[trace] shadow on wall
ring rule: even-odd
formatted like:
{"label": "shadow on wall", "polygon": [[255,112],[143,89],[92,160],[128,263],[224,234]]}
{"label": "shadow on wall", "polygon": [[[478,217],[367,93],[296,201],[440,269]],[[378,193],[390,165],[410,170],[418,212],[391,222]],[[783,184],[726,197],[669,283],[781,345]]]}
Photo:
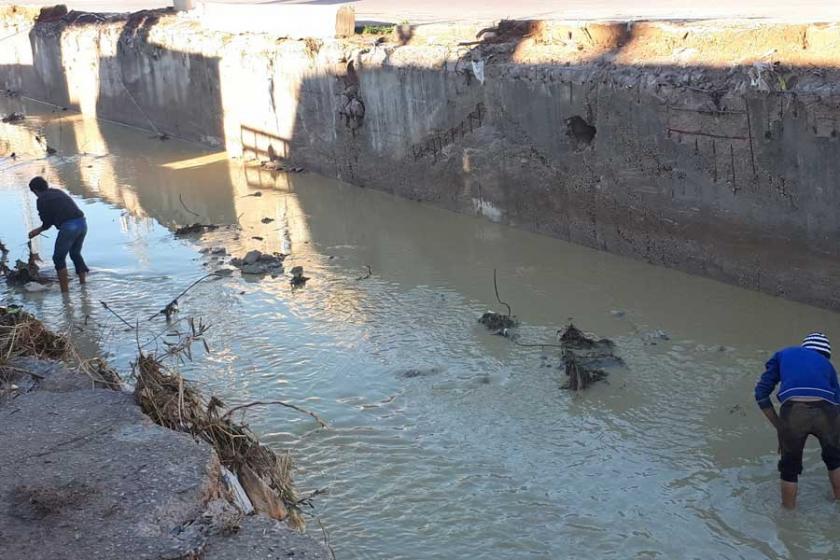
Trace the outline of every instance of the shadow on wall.
{"label": "shadow on wall", "polygon": [[[833,241],[840,233],[840,196],[832,186],[840,171],[837,124],[840,119],[840,96],[830,88],[840,73],[830,62],[806,63],[813,49],[804,26],[768,33],[781,50],[799,48],[804,54],[785,63],[753,61],[732,67],[733,50],[711,64],[695,56],[705,45],[676,24],[592,24],[580,27],[530,22],[503,22],[464,45],[457,60],[448,60],[442,49],[435,59],[410,63],[399,49],[371,48],[322,53],[318,41],[280,42],[271,53],[240,52],[242,60],[224,61],[195,52],[160,46],[153,37],[160,12],[134,13],[98,62],[96,114],[166,134],[201,141],[239,143],[245,156],[268,160],[287,158],[326,175],[601,249],[830,307],[840,307],[834,278],[840,273],[840,250]],[[84,55],[64,48],[76,40],[77,30],[64,21],[40,24],[38,33],[31,36],[35,67],[8,70],[31,76],[20,89],[43,92],[52,103],[73,105],[73,86],[84,81],[75,69]],[[261,171],[247,179],[253,187],[265,184],[267,177]],[[45,76],[65,75],[65,85],[47,83]]]}
{"label": "shadow on wall", "polygon": [[[132,14],[101,15],[56,8],[42,8],[35,27],[15,45],[20,52],[9,54],[30,64],[0,64],[3,86],[57,106],[53,113],[69,108],[94,116],[138,127],[154,133],[149,143],[141,148],[144,157],[158,159],[161,166],[178,157],[179,149],[164,143],[169,137],[179,137],[219,145],[224,137],[218,58],[157,47],[149,35],[167,10],[142,11]],[[145,177],[137,177],[137,184],[123,185],[114,170],[106,171],[107,160],[98,160],[91,166],[84,156],[110,155],[112,148],[108,136],[121,133],[121,128],[72,117],[68,112],[56,128],[43,131],[43,142],[61,153],[84,154],[74,165],[63,164],[56,172],[57,178],[73,192],[86,196],[96,195],[128,209],[135,215],[143,215],[143,208],[157,209],[156,218],[166,225],[185,224],[196,217],[185,214],[179,196],[187,196],[204,217],[218,223],[234,222],[236,217],[230,196],[205,198],[159,187],[172,183],[171,172],[162,167],[146,166]],[[206,204],[207,200],[229,201],[229,208],[217,208]],[[195,183],[196,190],[213,188],[206,179]],[[182,173],[202,174],[189,170]],[[89,32],[95,25],[97,32]]]}
{"label": "shadow on wall", "polygon": [[158,46],[151,33],[165,11],[144,11],[130,15],[119,36],[114,56],[101,58],[99,70],[99,94],[96,113],[101,116],[152,130],[162,138],[173,136],[221,146],[224,136],[219,59],[194,52],[179,51]]}
{"label": "shadow on wall", "polygon": [[[836,65],[809,66],[806,43],[802,62],[757,61],[731,67],[732,51],[710,64],[691,63],[692,49],[676,50],[687,64],[633,64],[640,51],[647,61],[674,55],[673,42],[689,36],[662,39],[661,25],[589,25],[577,29],[547,28],[536,22],[503,22],[495,29],[483,30],[456,61],[424,61],[424,68],[389,62],[390,53],[355,53],[333,74],[307,77],[302,84],[290,156],[311,169],[351,182],[609,251],[756,289],[833,308],[840,307],[835,278],[840,271],[840,250],[833,241],[840,233],[840,196],[832,186],[840,170],[838,130],[840,97],[830,86],[840,75]],[[582,52],[569,64],[552,62],[557,47],[567,53]],[[769,30],[772,41],[787,41],[788,36]],[[657,42],[667,45],[668,52],[657,53]],[[787,32],[802,41],[802,29]],[[324,99],[333,101],[325,112]]]}

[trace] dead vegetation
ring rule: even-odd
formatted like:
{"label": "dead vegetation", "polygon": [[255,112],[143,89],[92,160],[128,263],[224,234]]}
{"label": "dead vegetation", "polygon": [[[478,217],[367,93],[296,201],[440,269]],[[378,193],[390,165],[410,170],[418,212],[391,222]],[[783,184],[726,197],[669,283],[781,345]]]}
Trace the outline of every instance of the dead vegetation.
{"label": "dead vegetation", "polygon": [[614,343],[607,339],[597,339],[584,333],[570,323],[560,335],[560,342],[567,381],[563,388],[570,390],[577,391],[585,389],[595,382],[602,381],[607,377],[609,368],[623,365],[622,359],[614,354]]}
{"label": "dead vegetation", "polygon": [[40,321],[18,306],[0,307],[0,393],[4,394],[16,389],[12,389],[21,378],[33,378],[35,383],[29,383],[28,390],[34,389],[43,376],[38,373],[17,367],[12,362],[17,358],[31,358],[60,361],[90,378],[91,386],[120,391],[122,387],[122,380],[118,373],[100,358],[85,359],[80,356],[64,334],[57,334],[50,330]]}
{"label": "dead vegetation", "polygon": [[18,307],[11,306],[7,308],[0,308],[0,365],[16,357],[32,357],[58,360],[64,358],[68,351],[68,343],[66,337],[54,333],[49,330],[38,320]]}
{"label": "dead vegetation", "polygon": [[[310,505],[311,496],[300,500],[295,490],[292,479],[293,459],[287,454],[279,455],[261,443],[247,425],[234,420],[234,413],[256,406],[278,405],[309,415],[323,428],[328,426],[317,414],[285,401],[252,402],[229,408],[217,397],[206,398],[177,372],[165,366],[163,361],[168,358],[179,360],[192,359],[191,346],[196,343],[209,350],[203,337],[208,327],[200,321],[188,320],[189,330],[178,334],[178,341],[165,343],[165,351],[158,356],[141,352],[134,366],[135,398],[144,413],[161,426],[188,434],[211,445],[219,457],[221,464],[233,472],[256,510],[278,520],[286,520],[293,528],[303,528],[302,506]],[[0,308],[0,385],[6,385],[23,372],[6,364],[15,357],[28,357],[63,361],[91,378],[95,386],[119,390],[123,387],[121,377],[103,359],[82,360],[65,336],[53,333],[40,321],[18,307]],[[36,382],[43,377],[33,372]]]}
{"label": "dead vegetation", "polygon": [[216,451],[223,466],[236,473],[246,493],[256,509],[278,520],[287,519],[291,526],[301,529],[303,521],[292,479],[292,460],[288,454],[278,456],[270,449],[260,444],[255,434],[244,424],[231,420],[232,413],[240,407],[228,410],[222,401],[215,397],[206,399],[178,373],[168,369],[155,357],[141,353],[135,366],[136,385],[135,396],[143,411],[157,423],[171,429],[188,433],[212,446]]}
{"label": "dead vegetation", "polygon": [[17,286],[25,286],[30,283],[43,284],[48,282],[41,274],[40,267],[38,263],[42,262],[39,254],[34,252],[31,240],[27,243],[28,251],[28,256],[27,261],[17,260],[14,266],[10,268],[7,263],[9,250],[0,241],[0,276],[5,276],[7,284]]}

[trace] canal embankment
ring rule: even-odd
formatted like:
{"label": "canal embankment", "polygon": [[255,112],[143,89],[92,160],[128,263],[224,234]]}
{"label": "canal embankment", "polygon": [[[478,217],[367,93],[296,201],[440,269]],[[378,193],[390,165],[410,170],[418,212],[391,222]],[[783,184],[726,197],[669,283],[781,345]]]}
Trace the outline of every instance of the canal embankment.
{"label": "canal embankment", "polygon": [[176,136],[225,149],[233,158],[286,160],[327,176],[616,253],[832,309],[840,308],[835,279],[840,271],[840,253],[834,241],[839,233],[840,201],[834,184],[840,170],[838,71],[840,27],[835,23],[793,24],[740,21],[660,22],[505,22],[485,30],[469,25],[404,25],[343,39],[288,40],[267,34],[209,31],[187,13],[160,11],[125,15],[40,13],[30,9],[4,7],[0,19],[4,46],[0,61],[0,88],[84,113],[146,129],[163,139]]}
{"label": "canal embankment", "polygon": [[[330,557],[326,547],[289,527],[300,524],[299,514],[289,515],[293,507],[289,457],[280,459],[257,443],[248,430],[224,417],[224,404],[198,403],[196,390],[179,375],[161,372],[161,364],[148,355],[139,357],[134,395],[126,390],[120,376],[101,359],[82,360],[65,336],[53,333],[31,315],[17,307],[0,307],[0,416],[2,423],[0,465],[0,538],[5,559],[47,558],[222,559],[290,558],[325,559]],[[236,451],[201,435],[212,426],[215,431],[229,430],[237,435]],[[278,491],[268,471],[284,471],[283,493]],[[179,387],[174,393],[161,386]]]}

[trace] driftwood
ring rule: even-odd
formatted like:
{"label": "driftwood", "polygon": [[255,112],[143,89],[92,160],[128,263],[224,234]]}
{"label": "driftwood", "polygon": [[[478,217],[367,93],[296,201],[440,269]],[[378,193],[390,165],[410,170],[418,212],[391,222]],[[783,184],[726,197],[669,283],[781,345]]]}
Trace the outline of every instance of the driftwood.
{"label": "driftwood", "polygon": [[222,478],[226,485],[231,495],[233,501],[243,514],[248,515],[254,513],[255,509],[245,490],[236,475],[226,467],[222,466],[221,471]]}

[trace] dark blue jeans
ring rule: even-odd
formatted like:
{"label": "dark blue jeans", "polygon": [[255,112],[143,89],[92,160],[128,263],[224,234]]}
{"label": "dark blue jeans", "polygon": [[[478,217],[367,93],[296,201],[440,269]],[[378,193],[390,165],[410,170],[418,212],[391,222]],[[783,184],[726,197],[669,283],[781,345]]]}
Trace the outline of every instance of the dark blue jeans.
{"label": "dark blue jeans", "polygon": [[55,243],[53,258],[54,265],[57,271],[66,269],[66,257],[69,255],[74,264],[75,269],[77,273],[85,273],[89,271],[81,254],[83,244],[87,231],[87,226],[86,219],[84,217],[65,221],[59,228],[59,233]]}

